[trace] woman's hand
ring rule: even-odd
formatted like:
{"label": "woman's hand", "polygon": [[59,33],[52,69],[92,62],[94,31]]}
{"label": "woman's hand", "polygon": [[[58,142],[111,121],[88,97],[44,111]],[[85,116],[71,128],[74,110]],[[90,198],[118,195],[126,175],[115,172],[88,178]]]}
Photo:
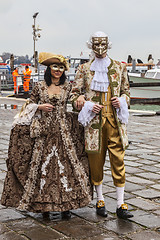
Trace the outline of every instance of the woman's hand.
{"label": "woman's hand", "polygon": [[80,95],[77,99],[75,103],[76,104],[76,108],[79,110],[81,110],[85,103],[85,99],[83,95]]}
{"label": "woman's hand", "polygon": [[44,103],[46,104],[40,104],[38,107],[38,109],[46,112],[50,112],[54,109],[52,108],[56,108],[54,106],[48,103]]}
{"label": "woman's hand", "polygon": [[118,98],[119,97],[112,97],[111,99],[113,107],[118,108],[120,108],[120,102]]}
{"label": "woman's hand", "polygon": [[96,103],[93,107],[92,111],[97,114],[99,113],[104,106],[97,104]]}

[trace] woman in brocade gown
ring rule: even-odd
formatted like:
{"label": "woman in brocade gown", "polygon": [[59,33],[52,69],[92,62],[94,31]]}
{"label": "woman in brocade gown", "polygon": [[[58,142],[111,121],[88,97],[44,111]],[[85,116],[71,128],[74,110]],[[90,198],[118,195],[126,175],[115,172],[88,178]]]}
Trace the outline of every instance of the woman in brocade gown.
{"label": "woman in brocade gown", "polygon": [[56,55],[49,53],[40,53],[39,58],[39,62],[47,67],[44,77],[45,80],[37,83],[32,92],[29,100],[15,119],[11,131],[10,140],[7,163],[8,168],[1,200],[1,204],[6,206],[28,211],[46,213],[52,211],[58,211],[62,213],[62,218],[70,218],[71,214],[69,210],[74,209],[88,205],[92,197],[92,188],[89,177],[89,169],[87,156],[84,150],[83,128],[78,123],[76,114],[66,111],[67,107],[67,100],[69,99],[71,90],[71,84],[66,81],[65,70],[69,69],[66,59],[61,55]]}

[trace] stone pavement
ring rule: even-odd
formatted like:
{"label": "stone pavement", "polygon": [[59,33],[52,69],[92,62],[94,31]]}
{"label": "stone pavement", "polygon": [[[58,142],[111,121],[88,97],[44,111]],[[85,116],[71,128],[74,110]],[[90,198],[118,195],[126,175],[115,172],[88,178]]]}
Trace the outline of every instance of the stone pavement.
{"label": "stone pavement", "polygon": [[[106,206],[109,214],[107,218],[103,218],[95,214],[95,207],[96,199],[94,199],[88,207],[72,211],[72,218],[69,220],[62,220],[59,213],[50,213],[50,219],[43,219],[41,214],[35,214],[27,212],[21,212],[11,208],[6,208],[0,205],[0,240],[26,240],[24,239],[37,240],[68,239],[101,240],[115,240],[119,239],[142,240],[160,240],[160,151],[159,128],[160,116],[155,115],[153,116],[131,113],[128,128],[128,132],[130,144],[125,156],[126,176],[125,201],[135,216],[129,220],[118,220],[115,214],[116,202],[116,195],[111,176],[109,162],[107,157],[105,168],[103,192],[105,197]],[[18,109],[10,109],[11,104],[23,105],[24,100],[18,99],[0,98],[0,174],[0,195],[2,192],[6,169],[5,160],[7,156],[10,128],[14,116],[18,111]]]}

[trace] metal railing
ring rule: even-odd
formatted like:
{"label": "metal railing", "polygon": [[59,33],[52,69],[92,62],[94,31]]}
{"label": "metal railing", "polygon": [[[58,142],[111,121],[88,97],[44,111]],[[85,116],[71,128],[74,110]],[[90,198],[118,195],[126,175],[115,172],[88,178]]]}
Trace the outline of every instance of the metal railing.
{"label": "metal railing", "polygon": [[[0,72],[0,94],[2,90],[7,90],[12,91],[14,90],[14,86],[13,77],[11,73],[5,72]],[[14,76],[16,79],[16,94],[20,93],[19,92],[23,93],[24,91],[23,89],[24,75],[20,75],[18,76]],[[40,75],[36,74],[37,75],[31,75],[29,85],[29,92],[31,92],[36,82],[44,80],[44,75]],[[68,73],[67,76],[67,80],[72,82],[74,81],[75,73]]]}

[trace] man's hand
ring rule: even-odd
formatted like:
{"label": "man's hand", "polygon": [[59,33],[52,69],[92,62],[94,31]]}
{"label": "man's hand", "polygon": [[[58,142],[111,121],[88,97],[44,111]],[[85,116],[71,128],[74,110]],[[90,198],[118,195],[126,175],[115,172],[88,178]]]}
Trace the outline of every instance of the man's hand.
{"label": "man's hand", "polygon": [[52,108],[56,108],[54,106],[48,103],[44,103],[46,104],[40,104],[38,107],[38,109],[46,112],[50,112],[54,109]]}
{"label": "man's hand", "polygon": [[77,99],[75,103],[76,104],[76,108],[79,110],[81,110],[85,103],[85,99],[83,95],[80,95]]}
{"label": "man's hand", "polygon": [[97,104],[96,103],[93,107],[92,111],[97,114],[100,112],[103,107],[102,105]]}
{"label": "man's hand", "polygon": [[119,97],[112,97],[111,99],[113,107],[116,108],[120,108],[120,102],[118,98]]}

